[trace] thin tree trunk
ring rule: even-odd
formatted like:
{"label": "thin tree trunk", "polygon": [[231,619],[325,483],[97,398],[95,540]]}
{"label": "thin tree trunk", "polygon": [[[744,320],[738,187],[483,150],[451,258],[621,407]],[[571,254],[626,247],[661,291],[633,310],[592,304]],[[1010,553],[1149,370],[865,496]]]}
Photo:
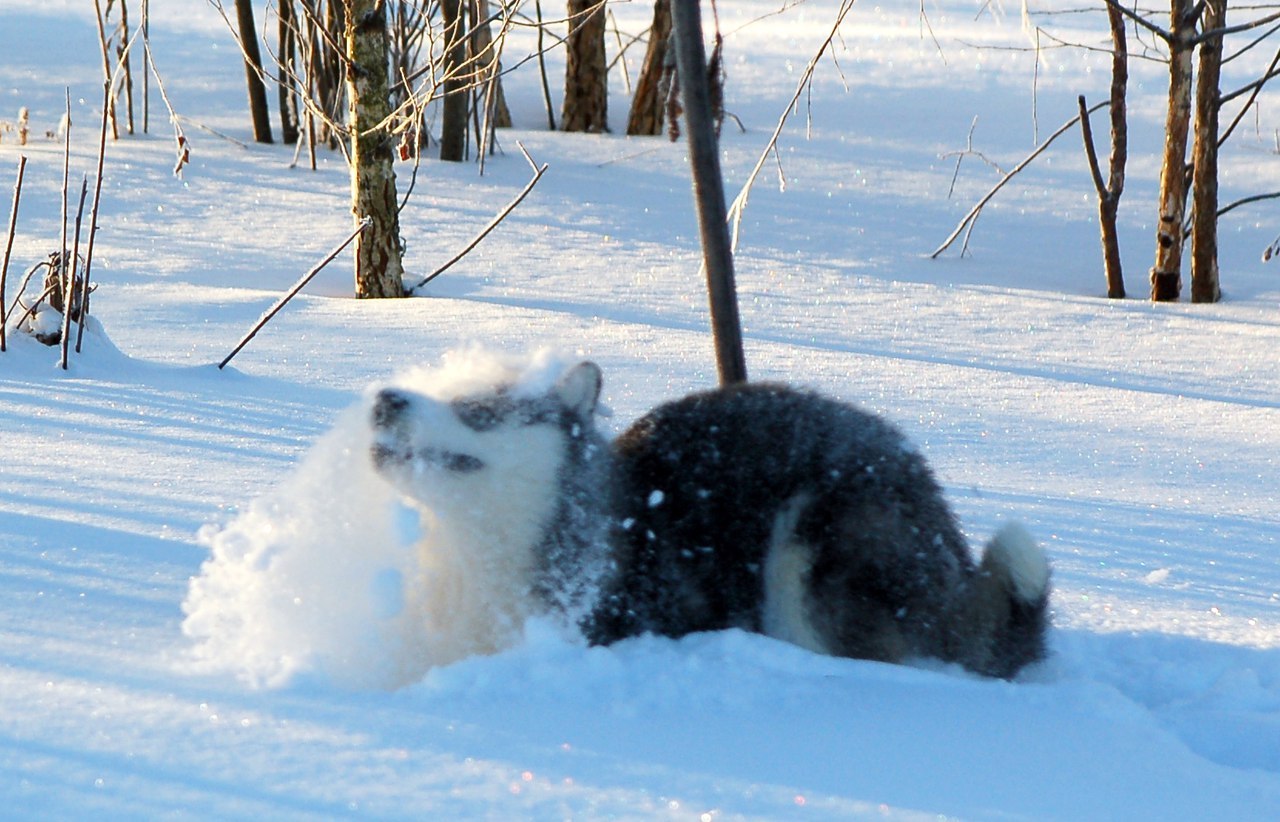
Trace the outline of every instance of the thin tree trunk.
{"label": "thin tree trunk", "polygon": [[133,83],[130,59],[128,48],[130,37],[127,4],[125,0],[120,0],[120,40],[117,46],[117,60],[123,71],[123,78],[126,101],[126,122],[127,134],[135,134],[133,92]]}
{"label": "thin tree trunk", "polygon": [[661,89],[661,81],[666,69],[668,46],[671,28],[671,0],[656,0],[644,62],[637,82],[629,115],[626,134],[631,135],[660,135],[662,131],[666,96]]}
{"label": "thin tree trunk", "polygon": [[480,75],[477,79],[477,84],[483,84],[486,97],[486,110],[491,112],[493,126],[499,128],[510,128],[512,124],[509,108],[506,101],[501,78],[502,67],[493,43],[491,25],[488,21],[491,13],[489,0],[471,0],[470,6],[473,23],[471,46]]}
{"label": "thin tree trunk", "polygon": [[6,310],[6,280],[16,225],[22,185],[27,159],[25,155],[19,155],[17,177],[14,189],[12,206],[9,217],[8,229],[3,256],[0,262],[0,352],[6,351],[6,335],[5,326],[7,321]]}
{"label": "thin tree trunk", "polygon": [[698,0],[672,0],[673,37],[680,75],[690,159],[708,289],[711,319],[719,376],[722,385],[747,381],[747,376],[740,323],[718,145],[706,68],[706,57]]}
{"label": "thin tree trunk", "polygon": [[265,85],[262,79],[262,64],[251,0],[235,0],[235,5],[241,42],[244,50],[246,78],[251,118],[255,141],[261,143],[273,143],[271,132]]}
{"label": "thin tree trunk", "polygon": [[292,0],[278,0],[278,39],[279,59],[281,63],[278,90],[279,110],[281,126],[282,142],[291,145],[296,143],[299,138],[298,105],[296,84],[298,71],[296,19]]}
{"label": "thin tree trunk", "polygon": [[444,93],[441,116],[440,160],[459,162],[465,159],[466,149],[468,103],[467,94],[468,82],[463,76],[467,47],[465,32],[465,0],[441,0],[440,6],[444,28],[445,45],[443,70],[444,78],[443,87]]}
{"label": "thin tree trunk", "polygon": [[1157,245],[1154,265],[1150,273],[1152,299],[1158,301],[1175,301],[1180,297],[1183,241],[1183,226],[1186,204],[1186,151],[1191,112],[1193,40],[1195,36],[1195,0],[1171,0],[1170,72],[1167,115],[1158,207]]}
{"label": "thin tree trunk", "polygon": [[[149,48],[144,48],[142,56],[142,117],[144,134],[149,132],[149,74],[151,70]],[[143,16],[141,25],[142,29],[142,37],[144,44],[149,43],[149,5],[145,1],[142,8]]]}
{"label": "thin tree trunk", "polygon": [[391,113],[385,4],[379,0],[344,0],[346,7],[347,88],[349,101],[351,143],[352,209],[357,226],[369,217],[372,225],[356,239],[355,258],[356,296],[362,298],[404,297],[404,289],[392,140],[385,122]]}
{"label": "thin tree trunk", "polygon": [[[1200,44],[1198,64],[1199,72],[1196,90],[1195,138],[1193,148],[1193,222],[1191,232],[1191,298],[1193,302],[1217,302],[1220,298],[1217,241],[1218,199],[1218,143],[1220,99],[1219,85],[1223,47],[1223,37],[1209,37]],[[1209,0],[1205,6],[1203,30],[1209,31],[1226,26],[1227,0]]]}
{"label": "thin tree trunk", "polygon": [[[105,31],[105,17],[101,9],[100,0],[94,0],[104,73],[104,81],[110,83],[112,79],[112,70],[110,64],[108,38]],[[109,118],[113,140],[119,139],[116,101],[114,93],[109,96]]]}
{"label": "thin tree trunk", "polygon": [[566,81],[561,120],[562,131],[599,133],[607,131],[607,65],[605,45],[606,21],[604,0],[568,0],[569,34],[566,43],[567,52]]}
{"label": "thin tree trunk", "polygon": [[557,128],[546,67],[545,57],[546,51],[544,44],[545,27],[541,7],[540,0],[534,0],[536,17],[537,35],[536,47],[543,98],[548,121],[549,130],[555,131]]}
{"label": "thin tree trunk", "polygon": [[[1123,16],[1117,8],[1107,6],[1113,46],[1112,79],[1110,94],[1110,147],[1108,179],[1104,188],[1099,186],[1099,221],[1109,299],[1122,299],[1126,296],[1117,228],[1117,212],[1124,187],[1127,158],[1127,35]],[[1101,182],[1101,173],[1095,173],[1096,181]]]}

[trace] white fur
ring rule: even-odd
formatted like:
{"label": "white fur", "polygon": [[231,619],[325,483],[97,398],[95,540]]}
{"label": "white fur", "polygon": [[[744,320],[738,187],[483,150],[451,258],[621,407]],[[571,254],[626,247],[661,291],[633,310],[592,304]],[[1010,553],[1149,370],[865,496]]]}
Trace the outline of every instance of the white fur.
{"label": "white fur", "polygon": [[795,529],[799,519],[810,501],[807,495],[801,494],[790,499],[776,514],[764,564],[764,603],[762,611],[762,628],[766,635],[794,644],[818,653],[830,653],[825,643],[814,628],[806,610],[809,597],[807,587],[813,559],[811,547],[796,538]]}
{"label": "white fur", "polygon": [[529,355],[510,355],[475,346],[450,350],[444,353],[438,366],[414,368],[399,375],[390,385],[445,401],[469,394],[481,394],[489,392],[499,385],[509,385],[514,396],[529,397],[546,394],[566,372],[573,361],[567,360],[550,349],[540,349]]}
{"label": "white fur", "polygon": [[[525,620],[538,606],[530,594],[533,554],[555,512],[558,499],[558,475],[565,452],[564,435],[554,424],[525,426],[513,419],[481,433],[461,423],[446,403],[461,392],[444,387],[449,381],[424,381],[424,372],[408,381],[416,390],[406,394],[412,404],[395,427],[394,437],[406,437],[413,451],[447,450],[476,457],[485,464],[480,470],[459,472],[428,462],[388,463],[381,473],[420,510],[425,532],[418,546],[420,578],[410,583],[410,600],[424,624],[431,661],[439,665],[476,653],[490,653],[511,645],[521,635]],[[500,362],[470,364],[493,381],[476,383],[470,370],[451,384],[473,394],[511,377],[512,370]]]}
{"label": "white fur", "polygon": [[994,536],[986,549],[987,554],[994,563],[1007,571],[1017,596],[1024,602],[1035,602],[1043,596],[1048,587],[1050,576],[1049,564],[1043,551],[1034,538],[1020,523],[1006,523]]}

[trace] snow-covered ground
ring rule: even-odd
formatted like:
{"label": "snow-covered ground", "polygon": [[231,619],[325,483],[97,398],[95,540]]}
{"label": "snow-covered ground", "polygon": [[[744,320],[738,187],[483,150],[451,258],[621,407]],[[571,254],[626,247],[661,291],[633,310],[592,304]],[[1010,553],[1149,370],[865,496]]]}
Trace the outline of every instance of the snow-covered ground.
{"label": "snow-covered ground", "polygon": [[[388,653],[376,637],[342,637],[358,614],[360,566],[391,528],[366,472],[312,447],[371,384],[470,342],[519,353],[544,344],[600,363],[614,433],[656,403],[715,381],[683,143],[546,133],[533,64],[508,79],[517,126],[485,168],[425,162],[402,220],[411,271],[428,273],[488,221],[529,178],[516,139],[550,169],[527,201],[478,249],[412,301],[354,302],[345,258],[330,267],[221,372],[215,367],[264,309],[349,231],[345,166],[331,154],[317,172],[288,168],[291,149],[234,144],[207,129],[247,141],[242,67],[221,19],[199,0],[154,0],[152,34],[160,70],[194,152],[179,180],[165,111],[153,95],[150,133],[109,144],[92,305],[103,328],[64,374],[51,351],[17,334],[0,358],[0,793],[3,817],[792,818],[1276,819],[1280,805],[1280,278],[1258,258],[1280,228],[1265,202],[1223,219],[1223,303],[1154,305],[1142,299],[1152,243],[1163,68],[1134,62],[1130,175],[1120,215],[1130,300],[1104,300],[1093,193],[1076,132],[1066,135],[985,210],[965,256],[926,257],[999,174],[969,155],[948,198],[956,160],[973,126],[973,146],[1006,170],[1074,112],[1077,93],[1101,101],[1109,84],[1103,55],[1046,50],[1038,70],[1017,8],[960,0],[925,3],[936,44],[913,4],[857,6],[780,142],[780,165],[769,163],[747,210],[737,265],[751,376],[809,384],[891,416],[928,455],[975,545],[1010,517],[1020,519],[1044,542],[1054,567],[1052,657],[1010,684],[935,666],[900,667],[824,657],[744,632],[589,648],[540,622],[511,650],[446,665],[395,691],[372,686],[361,666]],[[262,642],[241,638],[242,672],[293,642],[285,675],[255,684],[236,674],[237,661],[183,634],[184,607],[218,532],[283,502],[301,510],[350,511],[359,539],[287,546],[317,597],[304,631],[281,638],[268,608],[278,576],[249,574],[222,602],[261,620]],[[0,122],[28,105],[37,135],[55,128],[70,87],[73,179],[93,169],[101,67],[91,11],[71,0],[0,0]],[[781,0],[745,0],[720,7],[729,81],[726,104],[747,129],[726,125],[722,147],[730,196],[743,184],[837,5],[810,0],[776,15]],[[63,146],[41,136],[31,144],[9,283],[57,244]],[[1228,145],[1222,199],[1280,189],[1272,99]],[[1105,22],[1099,14],[1034,18],[1055,34],[1102,44]],[[0,184],[7,193],[19,152],[11,132],[0,139]],[[612,4],[624,30],[647,26],[647,2]],[[1266,67],[1267,53],[1230,63],[1228,88]],[[620,132],[627,100],[615,72],[610,120]]]}

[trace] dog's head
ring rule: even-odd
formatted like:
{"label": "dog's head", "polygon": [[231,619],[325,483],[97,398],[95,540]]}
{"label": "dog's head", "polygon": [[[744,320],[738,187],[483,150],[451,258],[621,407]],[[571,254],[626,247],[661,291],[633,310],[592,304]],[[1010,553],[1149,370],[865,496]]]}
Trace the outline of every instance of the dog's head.
{"label": "dog's head", "polygon": [[602,381],[600,369],[592,362],[582,362],[563,371],[548,389],[513,377],[481,389],[473,385],[459,392],[433,387],[423,391],[411,385],[384,388],[374,395],[370,415],[373,437],[371,456],[375,469],[404,495],[432,506],[461,502],[483,510],[523,505],[552,493],[567,450],[566,442],[593,425]]}

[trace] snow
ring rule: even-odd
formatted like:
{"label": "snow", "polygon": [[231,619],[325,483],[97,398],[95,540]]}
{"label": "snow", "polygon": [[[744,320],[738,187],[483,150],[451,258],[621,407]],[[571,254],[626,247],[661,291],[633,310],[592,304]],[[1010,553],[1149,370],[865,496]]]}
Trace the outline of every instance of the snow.
{"label": "snow", "polygon": [[[1280,280],[1257,259],[1278,231],[1264,202],[1223,218],[1223,303],[1155,305],[1142,299],[1154,225],[1163,69],[1134,61],[1130,174],[1120,216],[1130,300],[1104,300],[1093,193],[1076,135],[1067,134],[984,211],[965,256],[926,257],[999,174],[970,154],[947,195],[965,139],[1006,170],[1074,112],[1077,93],[1101,100],[1110,81],[1101,55],[1068,50],[1025,52],[1034,35],[1013,10],[960,0],[926,4],[936,44],[912,7],[858,5],[780,142],[781,184],[772,160],[750,199],[736,263],[752,378],[789,379],[887,414],[927,454],[974,545],[1016,519],[1047,548],[1053,575],[1051,658],[1012,683],[974,678],[953,667],[838,660],[740,631],[589,649],[551,623],[532,622],[514,648],[437,667],[398,690],[384,688],[414,636],[381,629],[403,612],[398,575],[418,524],[362,460],[351,415],[369,386],[474,344],[519,355],[543,346],[602,365],[612,434],[656,404],[715,382],[683,143],[541,132],[540,90],[528,66],[506,88],[519,126],[485,167],[424,162],[404,216],[410,274],[427,273],[461,246],[529,180],[516,140],[551,168],[528,199],[481,246],[411,301],[354,302],[344,257],[320,275],[221,372],[215,367],[268,305],[350,231],[342,158],[326,154],[318,171],[289,169],[290,149],[230,143],[206,129],[248,141],[241,66],[223,23],[204,3],[155,2],[152,32],[158,64],[194,152],[179,180],[166,115],[153,95],[150,133],[109,144],[93,308],[101,323],[64,373],[51,350],[17,334],[0,361],[0,777],[5,816],[25,818],[194,816],[208,818],[978,818],[1273,819],[1280,814],[1280,320]],[[0,0],[0,121],[29,106],[34,134],[55,130],[71,87],[73,176],[93,170],[100,64],[91,14],[71,0]],[[834,4],[804,3],[755,23],[777,0],[721,4],[731,112],[722,145],[728,191],[736,194],[830,22]],[[45,257],[57,239],[63,145],[39,138],[31,146],[10,276]],[[1227,146],[1223,201],[1279,187],[1267,98]],[[1098,14],[1033,19],[1065,39],[1102,40]],[[1227,66],[1232,89],[1266,67],[1259,49]],[[624,31],[647,26],[648,3],[615,4]],[[619,127],[627,103],[614,73],[611,121]],[[16,169],[18,148],[3,134],[0,169]]]}

